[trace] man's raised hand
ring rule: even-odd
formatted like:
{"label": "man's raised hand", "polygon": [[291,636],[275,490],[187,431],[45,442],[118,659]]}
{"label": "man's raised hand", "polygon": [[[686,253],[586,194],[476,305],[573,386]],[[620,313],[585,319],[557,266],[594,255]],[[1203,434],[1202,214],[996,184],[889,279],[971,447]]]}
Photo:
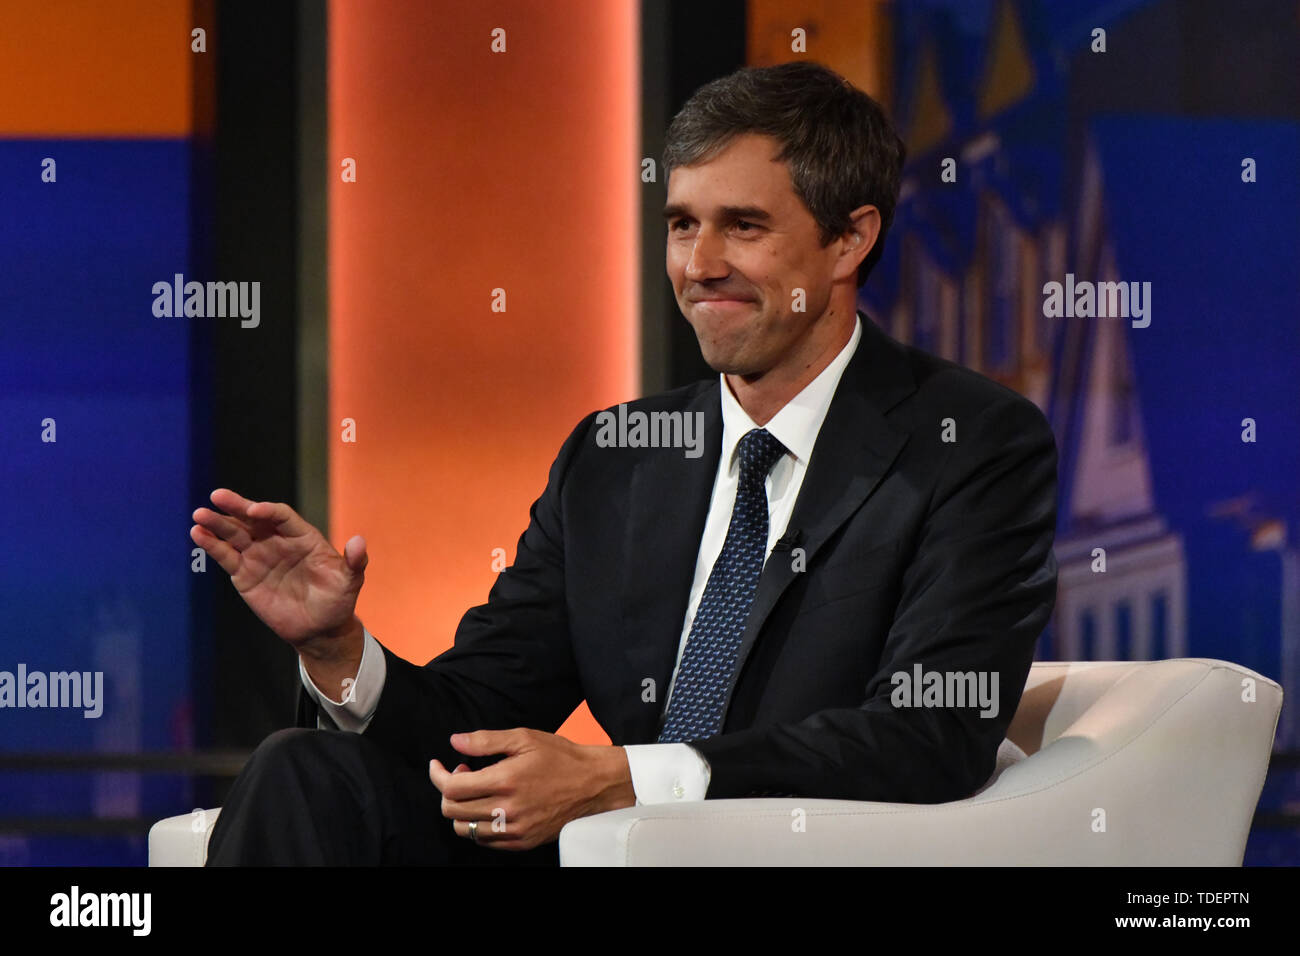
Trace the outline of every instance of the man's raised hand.
{"label": "man's raised hand", "polygon": [[355,606],[368,560],[364,538],[356,536],[349,540],[342,555],[314,528],[285,503],[253,502],[224,487],[213,492],[210,500],[226,514],[202,506],[193,513],[194,524],[189,537],[207,552],[230,575],[232,583],[253,612],[281,638],[304,654],[317,655],[311,647],[343,636],[360,640],[360,628],[355,616]]}

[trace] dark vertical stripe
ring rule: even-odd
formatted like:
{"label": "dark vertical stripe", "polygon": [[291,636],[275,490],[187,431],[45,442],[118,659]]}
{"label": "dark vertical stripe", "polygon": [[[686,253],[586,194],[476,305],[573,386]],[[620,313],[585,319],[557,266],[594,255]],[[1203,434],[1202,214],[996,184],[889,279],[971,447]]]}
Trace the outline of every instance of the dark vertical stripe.
{"label": "dark vertical stripe", "polygon": [[[212,485],[229,487],[255,500],[279,500],[298,505],[299,156],[298,151],[298,10],[294,4],[228,2],[217,5],[215,42],[216,94],[212,206],[212,272],[202,278],[261,282],[260,326],[244,329],[239,322],[212,323]],[[213,585],[212,667],[206,676],[212,685],[212,747],[255,746],[268,732],[293,723],[297,657],[250,611],[218,568]]]}
{"label": "dark vertical stripe", "polygon": [[[701,4],[692,0],[667,0],[669,68],[669,121],[699,87],[746,65],[747,0],[719,0],[715,3]],[[668,285],[668,297],[662,307],[668,341],[669,387],[678,386],[716,375],[704,361],[693,330],[681,313]],[[663,267],[662,216],[656,212],[656,223],[660,228],[660,274],[667,280]]]}

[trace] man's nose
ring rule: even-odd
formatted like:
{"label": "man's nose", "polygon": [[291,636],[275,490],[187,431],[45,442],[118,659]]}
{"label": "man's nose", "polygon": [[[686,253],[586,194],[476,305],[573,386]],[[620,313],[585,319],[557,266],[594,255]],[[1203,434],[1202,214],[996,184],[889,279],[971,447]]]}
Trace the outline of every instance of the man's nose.
{"label": "man's nose", "polygon": [[710,228],[701,227],[697,233],[686,267],[685,277],[693,281],[698,281],[725,276],[730,271],[723,257],[725,246],[722,236]]}

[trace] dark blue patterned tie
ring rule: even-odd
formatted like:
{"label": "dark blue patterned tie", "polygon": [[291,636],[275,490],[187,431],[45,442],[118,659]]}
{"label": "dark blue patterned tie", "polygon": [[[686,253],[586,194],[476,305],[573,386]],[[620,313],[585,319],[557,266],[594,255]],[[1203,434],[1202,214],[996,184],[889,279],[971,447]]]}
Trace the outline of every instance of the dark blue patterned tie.
{"label": "dark blue patterned tie", "polygon": [[738,443],[740,475],[733,511],[723,547],[711,571],[689,633],[658,742],[680,742],[711,737],[721,730],[729,683],[735,667],[741,639],[766,554],[769,529],[765,482],[768,471],[786,450],[766,429],[751,429]]}

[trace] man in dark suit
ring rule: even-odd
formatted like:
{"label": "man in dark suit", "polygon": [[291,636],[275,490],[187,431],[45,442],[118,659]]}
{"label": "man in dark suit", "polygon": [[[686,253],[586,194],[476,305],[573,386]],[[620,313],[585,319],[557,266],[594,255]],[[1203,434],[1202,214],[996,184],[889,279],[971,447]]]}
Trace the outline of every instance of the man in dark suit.
{"label": "man in dark suit", "polygon": [[[962,799],[989,777],[1055,599],[1056,444],[1046,420],[1029,400],[975,373],[896,342],[853,308],[857,289],[878,259],[896,200],[904,148],[876,103],[819,65],[803,63],[742,71],[702,88],[674,121],[668,136],[667,266],[680,306],[718,378],[587,416],[564,442],[514,556],[484,604],[465,613],[452,648],[420,668],[384,649],[353,613],[367,558],[359,536],[339,554],[286,505],[250,501],[222,488],[212,498],[227,514],[199,508],[192,537],[221,563],[254,611],[299,652],[302,675],[298,728],[268,737],[236,782],[210,841],[210,862],[554,862],[558,831],[572,818],[644,802],[768,795],[921,802]],[[580,746],[553,733],[584,698],[613,744]]]}

